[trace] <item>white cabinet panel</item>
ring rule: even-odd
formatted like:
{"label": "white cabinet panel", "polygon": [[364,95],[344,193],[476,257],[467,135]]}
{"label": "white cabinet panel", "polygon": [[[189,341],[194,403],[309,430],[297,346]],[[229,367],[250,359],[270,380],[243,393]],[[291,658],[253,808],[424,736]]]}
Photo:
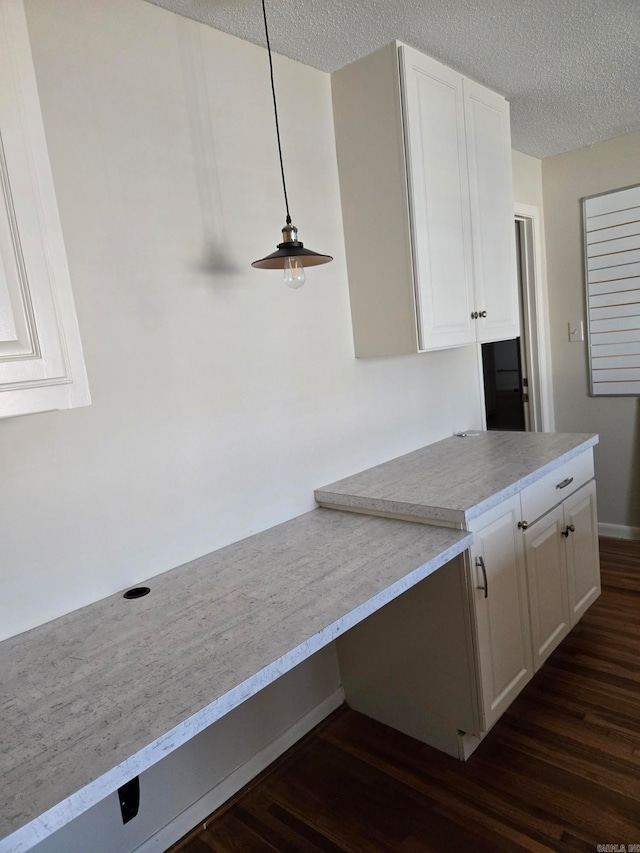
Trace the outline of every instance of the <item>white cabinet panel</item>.
{"label": "white cabinet panel", "polygon": [[460,75],[423,55],[403,46],[400,53],[404,98],[404,122],[407,150],[408,180],[412,228],[420,349],[427,349],[474,342],[476,337],[474,322],[471,318],[473,293],[470,213],[463,89]]}
{"label": "white cabinet panel", "polygon": [[597,521],[596,488],[595,481],[590,481],[564,502],[564,521],[569,534],[566,538],[567,569],[571,622],[573,627],[601,593]]}
{"label": "white cabinet panel", "polygon": [[485,342],[515,338],[520,334],[519,310],[514,233],[514,219],[509,104],[503,97],[465,78],[463,84],[468,156],[471,215],[473,239],[473,256],[475,307],[480,313],[477,323],[478,341]]}
{"label": "white cabinet panel", "polygon": [[447,564],[336,640],[341,676],[347,702],[350,707],[455,756],[461,758],[458,731],[478,731],[477,706],[473,646],[470,640],[465,567],[459,557]]}
{"label": "white cabinet panel", "polygon": [[45,140],[22,0],[0,0],[0,195],[0,417],[89,404],[90,400],[59,218]]}
{"label": "white cabinet panel", "polygon": [[566,560],[563,534],[564,528],[564,516],[562,506],[558,506],[525,531],[524,535],[527,571],[529,589],[533,651],[536,671],[570,630],[571,624],[569,608]]}
{"label": "white cabinet panel", "polygon": [[477,636],[477,647],[482,715],[481,727],[486,732],[506,709],[533,674],[527,591],[522,538],[517,527],[520,511],[519,494],[475,520],[473,526],[474,542],[470,552],[470,567]]}

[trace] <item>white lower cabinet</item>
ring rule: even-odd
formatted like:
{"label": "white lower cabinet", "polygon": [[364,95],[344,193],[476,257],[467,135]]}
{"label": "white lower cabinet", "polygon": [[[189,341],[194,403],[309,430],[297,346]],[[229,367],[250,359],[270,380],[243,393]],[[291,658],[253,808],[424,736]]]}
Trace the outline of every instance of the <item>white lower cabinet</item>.
{"label": "white lower cabinet", "polygon": [[349,706],[461,759],[467,758],[525,685],[600,593],[596,500],[592,453],[590,449],[468,523],[475,540],[464,558],[453,561],[338,639],[337,648],[346,700]]}
{"label": "white lower cabinet", "polygon": [[526,529],[524,536],[529,592],[535,669],[541,665],[600,594],[600,581],[597,527],[596,492],[595,481],[591,480]]}
{"label": "white lower cabinet", "polygon": [[480,702],[480,729],[487,732],[534,674],[528,606],[527,584],[522,537],[517,525],[520,518],[520,500],[517,494],[481,516],[469,525],[474,534],[474,540],[469,557],[469,591],[473,602],[472,615],[475,632]]}

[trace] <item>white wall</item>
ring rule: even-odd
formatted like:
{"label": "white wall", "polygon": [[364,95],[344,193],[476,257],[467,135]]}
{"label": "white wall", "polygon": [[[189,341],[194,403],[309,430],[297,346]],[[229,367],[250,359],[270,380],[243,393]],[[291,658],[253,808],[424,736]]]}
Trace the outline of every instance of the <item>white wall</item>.
{"label": "white wall", "polygon": [[602,523],[616,526],[608,531],[617,535],[640,535],[640,411],[637,398],[621,397],[593,398],[589,397],[587,343],[569,343],[568,323],[578,319],[586,323],[586,311],[582,239],[581,198],[636,183],[640,180],[640,133],[633,133],[542,161],[550,307],[550,329],[553,355],[556,428],[560,431],[598,432],[600,443],[595,453],[599,517]]}
{"label": "white wall", "polygon": [[[401,358],[356,360],[353,353],[328,75],[276,56],[275,63],[286,169],[294,219],[307,246],[335,255],[335,263],[309,271],[307,286],[294,293],[283,286],[280,274],[253,270],[249,263],[276,248],[284,218],[265,51],[137,0],[25,0],[38,83],[92,395],[91,408],[0,421],[0,508],[2,552],[1,637],[12,635],[312,508],[312,488],[463,429],[481,426],[475,348]],[[206,752],[216,767],[205,784],[213,785],[336,689],[338,675],[330,653],[297,673],[295,691],[286,680],[226,724],[225,737],[237,747],[228,761],[216,764],[217,729],[207,734]],[[130,848],[134,834],[124,837],[112,799],[88,827],[113,834],[113,849]],[[179,762],[188,768],[193,756],[187,751],[158,767],[154,785],[170,785]],[[80,846],[72,829],[52,843],[69,853]],[[150,822],[143,813],[129,826],[160,827],[157,813]]]}
{"label": "white wall", "polygon": [[535,206],[542,212],[543,208],[542,173],[542,160],[512,149],[512,165],[514,200],[517,203]]}
{"label": "white wall", "polygon": [[[175,16],[140,0],[27,0],[27,11],[45,123],[93,400],[91,408],[0,422],[3,566],[2,637],[11,635],[311,508],[313,487],[478,423],[479,402],[473,349],[393,359],[356,360],[353,356],[328,75],[276,56],[275,64],[292,213],[308,246],[336,255],[335,263],[309,271],[307,286],[296,293],[282,286],[280,274],[250,269],[249,262],[276,248],[284,218],[265,51]],[[225,249],[236,271],[229,274],[206,264],[213,243]],[[200,43],[202,65],[184,79],[180,54],[196,61]],[[192,85],[199,80],[209,90],[204,112]]]}

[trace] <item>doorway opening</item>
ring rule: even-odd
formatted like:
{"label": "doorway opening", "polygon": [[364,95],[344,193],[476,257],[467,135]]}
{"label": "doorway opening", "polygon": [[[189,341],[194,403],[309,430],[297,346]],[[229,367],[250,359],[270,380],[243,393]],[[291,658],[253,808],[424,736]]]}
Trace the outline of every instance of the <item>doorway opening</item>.
{"label": "doorway opening", "polygon": [[521,338],[512,340],[495,342],[482,345],[483,374],[484,378],[487,430],[524,431],[528,429],[526,420],[523,385],[525,378],[522,374],[522,366],[520,348]]}
{"label": "doorway opening", "polygon": [[543,418],[540,360],[540,340],[542,336],[542,308],[534,261],[538,260],[534,247],[534,215],[529,213],[515,215],[515,238],[520,314],[521,336],[513,340],[482,344],[482,366],[487,430],[534,431],[549,429],[548,418]]}

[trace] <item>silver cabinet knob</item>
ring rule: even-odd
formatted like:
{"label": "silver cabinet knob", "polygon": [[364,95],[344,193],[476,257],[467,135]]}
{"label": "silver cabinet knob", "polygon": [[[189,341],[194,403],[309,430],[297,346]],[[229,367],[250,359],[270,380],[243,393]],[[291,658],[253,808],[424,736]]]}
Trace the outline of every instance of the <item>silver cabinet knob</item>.
{"label": "silver cabinet knob", "polygon": [[485,310],[481,311],[480,311],[478,316],[481,318],[486,318],[487,316],[487,311]]}
{"label": "silver cabinet knob", "polygon": [[519,529],[525,530],[529,527],[529,523],[526,521],[519,521],[517,525]]}

